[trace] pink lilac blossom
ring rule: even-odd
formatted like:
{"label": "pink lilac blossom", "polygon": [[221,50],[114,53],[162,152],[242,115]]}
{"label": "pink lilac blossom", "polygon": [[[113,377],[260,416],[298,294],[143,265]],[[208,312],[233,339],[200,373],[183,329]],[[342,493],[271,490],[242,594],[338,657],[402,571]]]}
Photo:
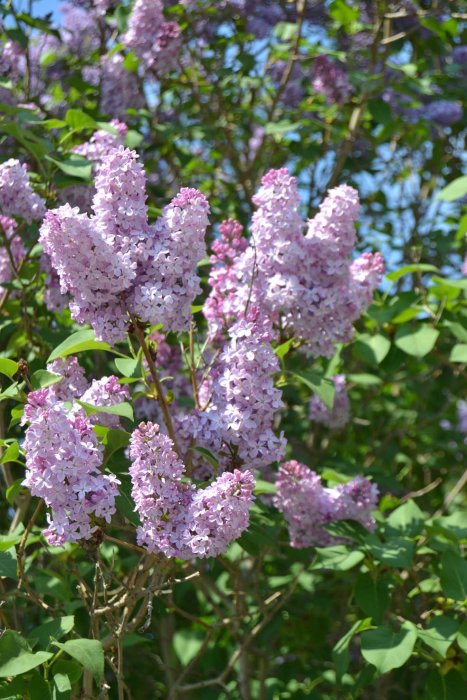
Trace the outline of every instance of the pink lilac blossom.
{"label": "pink lilac blossom", "polygon": [[112,343],[125,338],[129,311],[150,324],[163,323],[166,331],[179,331],[187,328],[191,319],[191,305],[200,288],[196,268],[197,263],[205,254],[204,236],[208,221],[209,206],[204,196],[196,190],[183,189],[163,211],[162,215],[154,225],[148,225],[144,172],[135,152],[119,147],[104,157],[96,178],[96,192],[93,202],[94,215],[90,217],[67,205],[48,212],[41,228],[40,240],[60,279],[61,292],[71,294],[70,310],[74,319],[80,323],[88,323],[94,328],[97,337]]}
{"label": "pink lilac blossom", "polygon": [[181,44],[180,27],[176,22],[166,22],[163,13],[163,6],[161,0],[136,0],[128,22],[128,29],[124,37],[124,43],[135,52],[145,70],[153,70],[156,74],[160,75],[171,70],[175,67]]}
{"label": "pink lilac blossom", "polygon": [[335,375],[332,379],[335,386],[335,391],[333,405],[330,410],[318,395],[313,395],[309,405],[309,417],[314,422],[320,423],[332,429],[339,429],[345,426],[349,420],[350,402],[347,394],[345,376],[343,375]]}
{"label": "pink lilac blossom", "polygon": [[128,129],[126,124],[114,118],[110,123],[113,131],[109,131],[102,129],[97,130],[89,140],[72,148],[73,152],[82,155],[90,161],[98,165],[102,163],[104,157],[108,155],[112,149],[122,145],[126,136]]}
{"label": "pink lilac blossom", "polygon": [[63,3],[60,8],[63,18],[60,34],[62,41],[69,51],[74,55],[82,58],[87,56],[100,47],[101,38],[96,13],[92,11],[86,10],[68,3]]}
{"label": "pink lilac blossom", "polygon": [[271,171],[263,177],[261,188],[252,200],[259,207],[253,216],[250,245],[235,260],[225,272],[226,283],[218,284],[219,270],[213,278],[214,288],[206,303],[210,337],[216,338],[227,323],[244,317],[249,307],[256,307],[288,336],[295,336],[305,341],[305,350],[316,355],[331,356],[334,351],[334,343],[350,340],[353,330],[352,325],[369,303],[384,270],[380,254],[365,254],[352,262],[350,257],[355,244],[355,223],[359,210],[358,194],[353,188],[343,185],[330,190],[316,217],[308,222],[308,231],[304,236],[304,224],[299,214],[300,203],[296,180],[284,169]]}
{"label": "pink lilac blossom", "polygon": [[340,520],[354,520],[369,530],[374,529],[375,521],[371,514],[377,505],[378,491],[376,486],[363,477],[356,477],[350,481],[332,488],[323,487],[320,477],[306,466],[294,460],[282,464],[279,470],[276,483],[277,494],[274,498],[274,504],[284,516],[288,524],[291,547],[300,548],[315,546],[325,546],[341,541],[328,533],[324,526],[329,523]]}
{"label": "pink lilac blossom", "polygon": [[315,91],[322,94],[330,104],[343,104],[348,101],[351,93],[351,86],[346,71],[326,55],[320,55],[314,60],[312,72],[312,86]]}
{"label": "pink lilac blossom", "polygon": [[97,528],[94,518],[102,518],[109,522],[115,510],[115,498],[118,493],[119,480],[113,475],[100,472],[103,455],[103,447],[99,445],[90,421],[81,415],[68,414],[64,404],[59,402],[48,406],[44,391],[30,393],[25,412],[25,421],[29,420],[30,424],[26,431],[24,445],[26,456],[26,476],[22,484],[30,489],[32,495],[43,499],[52,512],[47,514],[48,526],[43,532],[49,544],[59,546],[67,542],[77,542],[83,539],[90,539]]}
{"label": "pink lilac blossom", "polygon": [[[93,380],[90,387],[85,390],[80,399],[84,403],[99,407],[111,407],[123,403],[129,399],[129,392],[127,386],[120,384],[117,376],[111,375],[111,376]],[[98,413],[90,416],[91,423],[101,425],[113,429],[117,429],[122,425],[119,416],[108,413]]]}
{"label": "pink lilac blossom", "polygon": [[61,375],[62,379],[58,382],[48,387],[48,401],[52,404],[57,401],[71,401],[80,397],[88,390],[89,384],[86,378],[84,369],[81,366],[75,356],[70,356],[63,358],[59,358],[47,364],[47,371]]}
{"label": "pink lilac blossom", "polygon": [[174,451],[172,441],[165,435],[159,432],[159,426],[151,423],[142,423],[132,434],[130,445],[132,496],[142,523],[137,532],[137,542],[152,552],[162,552],[168,557],[191,558],[217,556],[249,526],[249,510],[253,497],[254,480],[250,472],[225,473],[204,489],[196,490],[193,484],[182,480],[185,473],[185,466]]}
{"label": "pink lilac blossom", "polygon": [[139,87],[137,76],[125,68],[123,55],[118,54],[103,56],[96,71],[93,66],[83,74],[93,84],[101,86],[100,103],[100,110],[105,114],[111,115],[113,118],[121,120],[125,118],[128,108],[139,109],[144,106],[144,99]]}
{"label": "pink lilac blossom", "polygon": [[273,376],[279,369],[278,360],[270,345],[271,331],[269,321],[262,319],[253,308],[245,320],[239,321],[230,328],[230,338],[212,367],[209,379],[201,384],[199,394],[200,403],[205,410],[195,410],[188,413],[180,411],[175,416],[177,439],[184,455],[190,449],[190,459],[197,478],[206,478],[213,469],[191,447],[195,445],[208,449],[218,460],[220,470],[245,469],[264,469],[283,458],[286,442],[283,433],[277,436],[274,430],[277,415],[283,406],[280,390],[275,388]]}
{"label": "pink lilac blossom", "polygon": [[14,159],[10,159],[0,164],[0,210],[3,215],[22,218],[28,223],[42,218],[45,212],[45,207],[44,200],[34,192],[30,184],[27,172],[27,166]]}

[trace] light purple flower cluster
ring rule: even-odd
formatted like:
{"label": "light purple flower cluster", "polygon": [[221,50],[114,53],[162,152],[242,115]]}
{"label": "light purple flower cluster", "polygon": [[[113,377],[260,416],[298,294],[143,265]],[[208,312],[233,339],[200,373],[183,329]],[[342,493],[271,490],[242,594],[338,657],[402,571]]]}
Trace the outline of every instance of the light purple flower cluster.
{"label": "light purple flower cluster", "polygon": [[141,109],[144,105],[144,98],[140,90],[136,74],[128,70],[124,65],[124,58],[121,54],[103,55],[98,66],[91,66],[83,71],[84,77],[92,84],[100,87],[100,111],[122,121],[127,113],[127,109]]}
{"label": "light purple flower cluster", "polygon": [[315,394],[312,398],[309,405],[309,416],[312,421],[323,424],[331,429],[339,429],[345,426],[349,420],[349,414],[350,406],[349,399],[347,394],[345,376],[343,375],[335,375],[332,379],[335,386],[335,391],[332,409],[329,409],[319,396]]}
{"label": "light purple flower cluster", "polygon": [[55,401],[51,406],[47,399],[48,389],[29,394],[24,419],[31,422],[26,431],[24,446],[26,454],[26,476],[22,484],[30,489],[32,495],[43,499],[52,512],[47,515],[49,525],[43,533],[49,544],[60,546],[66,542],[77,542],[83,539],[90,539],[97,528],[94,518],[104,518],[108,523],[115,510],[115,498],[118,493],[119,480],[113,475],[100,472],[103,455],[103,447],[99,445],[91,423],[86,417],[67,412],[65,404]]}
{"label": "light purple flower cluster", "polygon": [[238,256],[225,274],[226,283],[218,284],[219,272],[213,278],[214,288],[205,305],[210,335],[217,338],[220,328],[226,328],[226,320],[243,318],[249,306],[258,308],[263,316],[268,317],[286,333],[304,340],[308,351],[314,354],[328,356],[333,355],[335,342],[349,341],[353,333],[352,325],[368,305],[384,270],[381,255],[364,254],[352,262],[350,257],[355,244],[355,223],[359,210],[358,194],[353,188],[343,185],[330,190],[316,217],[308,222],[308,232],[303,234],[304,225],[299,214],[300,202],[295,178],[291,177],[286,169],[269,171],[263,178],[261,188],[253,200],[258,208],[253,217],[250,246]]}
{"label": "light purple flower cluster", "polygon": [[374,529],[375,521],[371,514],[377,505],[378,491],[376,486],[363,477],[356,477],[350,481],[332,488],[325,488],[317,474],[304,465],[294,460],[281,465],[276,482],[277,494],[274,498],[274,504],[284,516],[288,524],[291,547],[302,548],[312,546],[325,546],[341,541],[328,533],[324,526],[334,521],[345,520],[354,520],[369,530]]}
{"label": "light purple flower cluster", "polygon": [[326,55],[319,55],[314,61],[312,72],[312,84],[315,91],[324,95],[328,103],[333,104],[343,104],[348,101],[352,90],[349,81],[347,73],[344,69]]}
{"label": "light purple flower cluster", "polygon": [[33,191],[29,181],[26,164],[21,164],[17,159],[10,159],[0,164],[0,211],[4,216],[21,217],[28,223],[41,219],[45,213],[45,205],[43,199]]}
{"label": "light purple flower cluster", "polygon": [[83,156],[93,163],[98,165],[102,163],[103,159],[115,148],[123,144],[128,130],[127,124],[115,119],[110,122],[113,131],[108,131],[104,129],[97,130],[89,140],[74,147],[73,152]]}
{"label": "light purple flower cluster", "polygon": [[467,45],[463,45],[455,47],[452,53],[452,58],[454,62],[462,66],[467,66]]}
{"label": "light purple flower cluster", "polygon": [[195,264],[205,255],[204,235],[208,222],[209,206],[204,196],[196,190],[184,188],[163,211],[162,215],[153,226],[148,225],[144,172],[135,152],[119,147],[105,156],[96,178],[96,192],[93,202],[94,215],[90,217],[67,205],[48,212],[41,228],[40,240],[60,279],[61,292],[71,294],[70,308],[74,319],[81,323],[88,323],[94,328],[97,337],[112,343],[125,338],[129,311],[150,324],[163,323],[166,331],[187,329],[191,316],[191,304],[200,290]]}
{"label": "light purple flower cluster", "polygon": [[152,70],[158,75],[168,72],[175,67],[181,44],[180,34],[181,30],[178,24],[174,22],[166,22],[163,13],[163,3],[159,0],[136,0],[128,22],[128,30],[123,39],[125,44],[137,54],[145,71]]}
{"label": "light purple flower cluster", "polygon": [[168,557],[191,558],[217,556],[249,526],[249,510],[253,497],[254,480],[251,473],[238,471],[223,474],[206,488],[197,490],[193,484],[182,480],[185,472],[185,466],[174,451],[172,440],[159,432],[159,426],[151,423],[142,423],[132,434],[130,445],[132,496],[142,523],[137,532],[137,542],[152,552],[162,552]]}
{"label": "light purple flower cluster", "polygon": [[64,44],[74,56],[82,57],[86,57],[94,51],[99,48],[101,39],[95,11],[74,6],[73,4],[67,2],[60,6],[60,10],[63,16],[62,26],[60,28],[60,35]]}
{"label": "light purple flower cluster", "polygon": [[57,401],[65,402],[69,402],[81,397],[88,389],[89,385],[83,369],[75,356],[70,356],[63,358],[59,358],[47,364],[47,371],[63,376],[60,381],[48,387],[47,394],[47,400],[51,405]]}

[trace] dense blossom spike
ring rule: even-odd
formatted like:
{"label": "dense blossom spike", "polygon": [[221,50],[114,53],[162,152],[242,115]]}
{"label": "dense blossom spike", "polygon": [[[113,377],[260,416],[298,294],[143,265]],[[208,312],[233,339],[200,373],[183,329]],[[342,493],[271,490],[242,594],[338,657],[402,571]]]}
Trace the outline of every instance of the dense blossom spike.
{"label": "dense blossom spike", "polygon": [[134,152],[120,146],[103,157],[96,178],[96,193],[93,200],[94,216],[81,213],[67,205],[48,212],[42,225],[40,239],[53,267],[59,275],[61,291],[70,295],[70,309],[76,321],[92,325],[98,337],[112,343],[125,337],[129,311],[152,324],[163,323],[166,330],[185,330],[190,324],[192,302],[200,290],[196,266],[205,253],[204,237],[208,221],[209,206],[204,196],[196,190],[182,189],[177,197],[165,208],[161,217],[153,226],[148,225],[144,171]]}
{"label": "dense blossom spike", "polygon": [[299,548],[314,546],[326,546],[340,541],[327,532],[324,525],[339,520],[354,520],[371,531],[376,523],[371,514],[377,504],[378,491],[376,486],[363,477],[356,477],[350,481],[332,488],[323,487],[320,477],[306,466],[294,460],[282,464],[279,470],[276,483],[277,493],[274,499],[274,504],[283,514],[288,524],[291,546]]}
{"label": "dense blossom spike", "polygon": [[163,12],[163,3],[159,0],[136,0],[128,22],[128,30],[124,37],[125,44],[137,54],[145,70],[154,70],[159,76],[175,67],[181,44],[179,24],[172,22],[165,22]]}
{"label": "dense blossom spike", "polygon": [[51,372],[62,376],[62,380],[48,387],[48,394],[50,402],[59,401],[73,401],[73,399],[79,398],[87,391],[89,384],[86,378],[84,369],[81,366],[75,356],[70,356],[63,358],[58,358],[47,364],[47,370]]}
{"label": "dense blossom spike", "polygon": [[25,411],[25,419],[31,421],[26,433],[24,444],[26,455],[26,477],[22,483],[30,489],[32,495],[42,498],[51,511],[47,516],[49,525],[43,533],[50,545],[57,545],[91,538],[97,527],[94,518],[104,518],[108,523],[115,510],[115,498],[118,493],[119,480],[113,475],[100,472],[104,449],[98,443],[90,421],[85,416],[68,413],[63,403],[58,402],[48,405],[46,399],[46,390],[29,394],[29,403]]}
{"label": "dense blossom spike", "polygon": [[309,416],[312,421],[322,424],[332,429],[340,429],[348,423],[350,406],[349,399],[347,394],[345,376],[343,375],[335,375],[332,379],[335,386],[335,391],[332,409],[329,409],[318,395],[313,395],[309,405]]}
{"label": "dense blossom spike", "polygon": [[142,424],[133,432],[130,446],[132,489],[132,495],[142,522],[137,532],[138,542],[152,552],[162,551],[166,556],[184,558],[217,556],[248,527],[254,481],[251,473],[235,471],[231,474],[224,474],[203,490],[196,490],[193,484],[182,480],[186,468],[174,451],[172,442],[169,437],[159,432],[159,426],[151,423]]}
{"label": "dense blossom spike", "polygon": [[255,307],[284,331],[305,341],[306,349],[312,354],[330,356],[334,351],[334,344],[352,338],[352,324],[367,306],[384,270],[380,255],[365,254],[352,262],[350,257],[355,244],[355,224],[359,210],[358,194],[353,188],[343,185],[331,190],[320,206],[319,212],[308,224],[308,230],[304,236],[304,224],[299,214],[300,203],[296,180],[284,169],[270,171],[263,177],[261,187],[253,199],[258,208],[253,217],[250,245],[232,261],[219,264],[211,277],[213,289],[205,305],[205,314],[209,323],[209,336],[217,339],[230,323],[243,318],[249,307]]}
{"label": "dense blossom spike", "polygon": [[0,164],[0,211],[4,216],[17,217],[22,217],[28,224],[35,220],[39,220],[44,216],[45,210],[44,200],[33,191],[28,178],[26,165],[22,164],[17,159],[10,159]]}

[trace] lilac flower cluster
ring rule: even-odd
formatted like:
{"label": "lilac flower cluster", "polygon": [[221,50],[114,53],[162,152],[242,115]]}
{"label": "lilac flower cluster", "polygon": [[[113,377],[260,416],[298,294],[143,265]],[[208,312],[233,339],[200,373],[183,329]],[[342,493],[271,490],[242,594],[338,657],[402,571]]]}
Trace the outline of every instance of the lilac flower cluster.
{"label": "lilac flower cluster", "polygon": [[24,419],[31,422],[26,431],[24,446],[26,454],[26,476],[22,484],[30,489],[32,495],[43,499],[52,512],[47,515],[49,525],[43,533],[49,544],[60,546],[67,541],[72,542],[91,538],[96,529],[95,518],[104,518],[108,523],[115,510],[115,498],[118,493],[119,480],[113,475],[100,472],[104,449],[99,445],[91,423],[86,417],[67,412],[65,404],[56,401],[51,405],[47,399],[48,389],[29,394]]}
{"label": "lilac flower cluster", "polygon": [[144,70],[152,70],[159,76],[173,69],[176,65],[181,44],[180,27],[176,22],[165,22],[163,12],[163,6],[161,0],[136,0],[128,22],[128,30],[124,37],[125,44],[137,54]]}
{"label": "lilac flower cluster", "polygon": [[335,391],[332,409],[328,408],[318,395],[313,395],[309,405],[309,417],[314,422],[320,423],[334,430],[344,427],[349,422],[349,414],[350,404],[346,389],[345,375],[335,375],[332,379],[335,386]]}
{"label": "lilac flower cluster", "polygon": [[306,466],[294,460],[281,465],[276,482],[277,494],[274,499],[274,504],[284,516],[288,524],[291,546],[298,548],[313,546],[326,546],[340,541],[328,533],[324,526],[328,523],[341,520],[354,520],[369,530],[373,529],[375,522],[371,514],[377,505],[378,491],[376,486],[363,477],[356,477],[350,481],[332,488],[323,487],[320,477]]}
{"label": "lilac flower cluster", "polygon": [[314,60],[312,72],[312,84],[315,91],[324,95],[328,103],[333,104],[343,104],[348,101],[351,93],[351,86],[349,82],[348,75],[346,71],[334,61],[324,54],[319,56]]}
{"label": "lilac flower cluster", "polygon": [[286,169],[270,171],[262,180],[262,186],[253,199],[258,208],[253,217],[251,243],[225,271],[225,284],[218,270],[213,278],[214,287],[205,305],[205,314],[208,320],[210,336],[217,337],[221,328],[226,328],[226,320],[243,319],[248,305],[259,309],[262,315],[269,318],[290,336],[295,336],[305,341],[308,351],[317,355],[331,356],[334,351],[334,343],[351,340],[353,323],[368,305],[384,270],[380,254],[365,254],[352,262],[350,256],[355,244],[355,223],[359,210],[358,193],[344,184],[331,190],[314,218],[308,222],[308,232],[304,235],[304,225],[299,214],[299,197],[295,178],[291,177]]}
{"label": "lilac flower cluster", "polygon": [[5,216],[19,217],[24,219],[28,223],[42,218],[45,213],[45,205],[43,199],[33,191],[29,181],[26,165],[22,164],[17,159],[10,159],[0,164],[0,212]]}
{"label": "lilac flower cluster", "polygon": [[254,481],[251,472],[225,473],[203,490],[196,490],[193,484],[182,480],[185,472],[185,466],[174,451],[172,440],[159,432],[159,426],[151,423],[142,423],[132,434],[130,447],[132,490],[132,496],[142,523],[137,532],[138,543],[152,552],[162,552],[168,557],[187,559],[197,556],[202,557],[217,556],[249,526],[249,510],[253,496]]}
{"label": "lilac flower cluster", "polygon": [[87,81],[96,87],[100,85],[100,111],[111,116],[116,119],[121,120],[125,118],[128,109],[141,109],[144,105],[144,98],[139,87],[137,75],[127,69],[124,65],[124,57],[120,54],[103,55],[98,66],[90,66],[84,69],[83,75]]}
{"label": "lilac flower cluster", "polygon": [[448,127],[462,119],[463,113],[462,105],[458,102],[450,100],[438,100],[432,102],[426,107],[421,110],[421,116],[426,119],[435,123],[443,127]]}
{"label": "lilac flower cluster", "polygon": [[191,318],[191,304],[200,290],[195,264],[205,255],[204,236],[208,221],[209,206],[203,195],[196,190],[184,188],[163,211],[159,220],[152,226],[148,225],[144,172],[135,152],[119,147],[105,156],[96,178],[96,192],[93,202],[94,215],[90,217],[67,205],[48,212],[41,228],[40,241],[60,279],[61,292],[71,294],[70,308],[74,319],[81,323],[90,323],[98,337],[112,343],[125,338],[129,311],[150,324],[163,323],[166,330],[180,331],[186,329]]}
{"label": "lilac flower cluster", "polygon": [[60,375],[62,379],[48,388],[46,399],[52,404],[56,402],[72,402],[74,399],[82,397],[87,390],[89,385],[85,375],[84,370],[79,363],[77,358],[73,356],[69,356],[64,358],[59,358],[47,364],[47,371]]}
{"label": "lilac flower cluster", "polygon": [[97,130],[89,140],[72,148],[73,152],[83,156],[93,163],[99,165],[110,152],[114,148],[123,145],[128,129],[126,124],[114,118],[110,123],[113,131],[108,131],[104,129]]}
{"label": "lilac flower cluster", "polygon": [[60,35],[63,42],[67,48],[74,56],[85,57],[100,47],[100,34],[95,11],[74,6],[69,3],[64,3],[59,7],[63,17],[62,25],[60,28]]}

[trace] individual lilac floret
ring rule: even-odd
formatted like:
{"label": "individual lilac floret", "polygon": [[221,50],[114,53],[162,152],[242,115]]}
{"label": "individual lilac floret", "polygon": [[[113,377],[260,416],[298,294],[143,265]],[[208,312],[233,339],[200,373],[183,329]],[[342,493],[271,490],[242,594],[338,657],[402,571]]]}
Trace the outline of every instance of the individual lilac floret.
{"label": "individual lilac floret", "polygon": [[79,398],[87,391],[89,384],[86,378],[84,369],[81,366],[75,356],[70,356],[63,358],[58,358],[47,364],[47,371],[61,375],[63,379],[47,388],[49,389],[50,404],[56,401],[73,401],[73,399]]}
{"label": "individual lilac floret", "polygon": [[77,542],[83,539],[90,539],[97,528],[94,518],[102,518],[109,522],[115,510],[115,499],[118,494],[119,480],[113,475],[100,472],[103,456],[103,447],[99,445],[91,423],[87,418],[67,413],[63,403],[58,402],[47,406],[43,392],[33,392],[36,396],[30,394],[30,402],[25,411],[25,420],[32,420],[25,434],[24,448],[26,455],[26,477],[22,484],[30,489],[32,495],[43,499],[52,512],[47,515],[49,525],[43,533],[49,544],[59,546],[67,542]]}
{"label": "individual lilac floret", "polygon": [[331,522],[341,520],[354,520],[369,530],[374,529],[375,521],[371,514],[377,508],[378,488],[363,477],[357,477],[346,483],[332,488],[323,487],[320,477],[306,466],[294,460],[281,465],[276,482],[277,494],[274,499],[274,504],[283,514],[288,524],[291,547],[302,548],[312,546],[325,546],[342,541],[328,534],[324,526]]}
{"label": "individual lilac floret", "polygon": [[[80,399],[82,402],[99,407],[111,407],[123,403],[129,399],[129,395],[128,388],[124,385],[120,384],[117,376],[111,375],[111,376],[93,380],[90,387],[83,393]],[[91,423],[101,425],[113,429],[117,429],[122,425],[119,416],[108,413],[97,413],[90,416]]]}
{"label": "individual lilac floret", "polygon": [[314,60],[312,73],[313,77],[312,84],[315,91],[323,94],[329,103],[344,104],[349,99],[351,92],[351,87],[348,77],[347,72],[334,61],[325,55],[320,55]]}
{"label": "individual lilac floret", "polygon": [[320,423],[332,429],[339,429],[343,427],[348,423],[350,407],[349,399],[347,394],[345,376],[343,375],[336,375],[332,378],[335,388],[334,399],[332,409],[329,409],[319,396],[315,394],[312,398],[309,405],[309,417],[314,422]]}
{"label": "individual lilac floret", "polygon": [[4,216],[22,217],[28,224],[35,220],[40,220],[44,216],[45,208],[44,200],[33,191],[28,178],[26,165],[21,163],[15,159],[9,159],[0,165],[0,211]]}
{"label": "individual lilac floret", "polygon": [[463,115],[463,110],[461,104],[455,101],[443,100],[439,100],[431,103],[423,109],[422,114],[423,118],[433,121],[443,127],[448,127],[462,119]]}
{"label": "individual lilac floret", "polygon": [[124,44],[134,51],[139,58],[145,70],[153,70],[156,74],[161,75],[171,70],[175,67],[181,44],[179,24],[172,22],[165,22],[163,12],[163,6],[161,0],[136,0],[128,22],[128,30],[124,37]]}
{"label": "individual lilac floret", "polygon": [[151,423],[142,424],[133,432],[130,444],[132,495],[142,523],[137,532],[138,543],[144,546],[151,552],[161,552],[167,556],[188,559],[195,557],[217,556],[248,527],[250,508],[253,496],[254,481],[251,472],[224,474],[203,490],[196,490],[193,484],[182,480],[186,468],[174,451],[172,440],[159,432],[159,426]]}

